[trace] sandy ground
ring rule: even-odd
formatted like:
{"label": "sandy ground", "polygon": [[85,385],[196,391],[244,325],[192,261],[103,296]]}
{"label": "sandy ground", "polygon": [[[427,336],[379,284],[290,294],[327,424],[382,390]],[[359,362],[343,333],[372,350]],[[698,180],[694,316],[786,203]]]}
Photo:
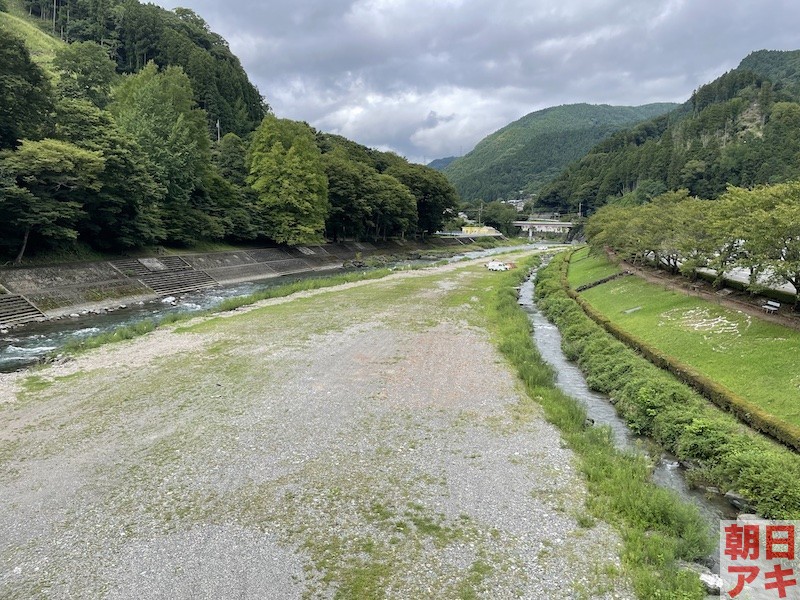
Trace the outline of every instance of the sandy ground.
{"label": "sandy ground", "polygon": [[495,276],[482,269],[451,265],[264,302],[218,317],[201,319],[98,350],[33,374],[0,375],[0,587],[2,598],[626,598],[631,596],[619,575],[619,540],[609,526],[588,517],[584,505],[585,488],[556,430],[542,419],[538,406],[521,395],[517,382],[491,342],[475,306]]}

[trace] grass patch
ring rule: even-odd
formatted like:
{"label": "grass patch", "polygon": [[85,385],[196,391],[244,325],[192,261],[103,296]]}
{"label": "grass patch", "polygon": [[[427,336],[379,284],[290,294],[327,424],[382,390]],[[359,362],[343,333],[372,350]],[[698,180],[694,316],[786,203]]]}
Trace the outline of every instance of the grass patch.
{"label": "grass patch", "polygon": [[476,600],[480,597],[480,593],[485,591],[485,581],[491,576],[494,571],[494,567],[486,561],[480,559],[473,562],[464,578],[458,585],[456,591],[457,597],[461,600]]}
{"label": "grass patch", "polygon": [[387,268],[364,271],[359,271],[321,278],[305,279],[289,284],[265,289],[250,295],[226,300],[215,309],[216,312],[226,312],[263,300],[284,297],[300,292],[325,288],[360,281],[379,279],[391,274],[393,270]]}
{"label": "grass patch", "polygon": [[662,288],[636,277],[630,277],[603,284],[582,293],[581,297],[610,321],[652,347],[727,388],[747,401],[788,423],[800,426],[800,375],[797,370],[797,357],[800,353],[800,331],[781,326],[741,312],[722,307],[705,300]]}
{"label": "grass patch", "polygon": [[23,39],[34,63],[40,66],[51,78],[55,77],[53,65],[53,60],[58,49],[65,46],[64,43],[39,28],[36,23],[37,20],[30,18],[21,8],[15,0],[10,0],[9,5],[10,12],[0,12],[0,34],[5,35],[9,32]]}
{"label": "grass patch", "polygon": [[573,253],[568,276],[568,280],[572,288],[575,288],[598,281],[606,277],[617,274],[621,271],[618,266],[612,263],[605,257],[589,253],[591,248],[587,246]]}
{"label": "grass patch", "polygon": [[559,427],[566,442],[577,455],[580,469],[585,476],[589,493],[587,508],[597,517],[615,524],[621,532],[624,545],[622,560],[625,572],[630,578],[636,594],[641,598],[704,598],[704,592],[697,576],[680,568],[679,561],[691,561],[707,555],[713,547],[706,526],[694,507],[681,503],[674,493],[657,487],[650,480],[650,464],[643,457],[622,452],[614,447],[612,436],[607,428],[585,428],[585,408],[577,401],[556,389],[553,371],[543,362],[531,338],[528,319],[518,306],[514,286],[523,280],[526,271],[522,270],[504,274],[507,283],[496,292],[486,311],[499,348],[518,372],[529,396],[541,404],[547,419]]}
{"label": "grass patch", "polygon": [[65,344],[61,351],[68,354],[76,354],[111,343],[119,342],[132,339],[143,335],[156,329],[157,325],[156,321],[149,319],[130,326],[122,327],[118,328],[113,331],[92,336],[80,340],[74,339]]}
{"label": "grass patch", "polygon": [[21,386],[24,393],[35,393],[46,389],[53,385],[54,380],[50,379],[46,379],[38,375],[32,375],[27,377],[22,381]]}

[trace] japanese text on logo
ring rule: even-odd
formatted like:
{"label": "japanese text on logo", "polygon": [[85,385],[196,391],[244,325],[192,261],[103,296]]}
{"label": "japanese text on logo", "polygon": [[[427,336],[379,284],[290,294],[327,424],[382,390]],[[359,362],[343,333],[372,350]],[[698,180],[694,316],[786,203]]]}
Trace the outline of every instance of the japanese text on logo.
{"label": "japanese text on logo", "polygon": [[720,525],[720,574],[725,584],[724,597],[742,600],[753,600],[787,598],[800,600],[800,587],[797,582],[800,575],[800,553],[797,548],[798,538],[795,532],[800,532],[800,521],[741,520],[737,521],[724,520]]}

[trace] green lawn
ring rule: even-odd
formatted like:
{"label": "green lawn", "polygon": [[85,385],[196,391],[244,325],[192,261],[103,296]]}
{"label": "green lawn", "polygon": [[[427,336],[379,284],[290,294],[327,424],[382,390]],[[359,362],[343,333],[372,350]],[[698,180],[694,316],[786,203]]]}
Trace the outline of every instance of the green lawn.
{"label": "green lawn", "polygon": [[800,426],[800,332],[767,322],[742,312],[725,308],[711,302],[664,289],[636,277],[626,277],[592,288],[581,294],[584,299],[614,322],[640,339],[723,385],[750,402],[792,424]]}
{"label": "green lawn", "polygon": [[571,287],[576,288],[582,285],[594,282],[614,274],[620,272],[619,268],[608,260],[603,256],[589,254],[589,247],[586,247],[574,253],[571,260],[568,278]]}

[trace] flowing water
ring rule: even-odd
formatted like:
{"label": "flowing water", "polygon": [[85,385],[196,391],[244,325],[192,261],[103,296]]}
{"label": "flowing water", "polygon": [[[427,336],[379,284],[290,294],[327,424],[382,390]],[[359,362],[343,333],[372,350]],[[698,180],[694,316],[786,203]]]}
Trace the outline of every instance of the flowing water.
{"label": "flowing water", "polygon": [[[561,336],[559,330],[543,315],[534,302],[535,274],[520,287],[519,302],[526,312],[533,327],[533,339],[544,361],[554,368],[556,375],[556,384],[565,393],[581,401],[585,406],[588,418],[593,419],[595,426],[609,426],[618,448],[632,451],[645,453],[647,447],[655,447],[654,442],[633,434],[624,421],[617,413],[608,396],[594,392],[589,387],[583,374],[575,363],[568,361],[561,348]],[[721,495],[707,493],[690,488],[685,478],[685,471],[675,457],[662,452],[655,462],[652,478],[657,485],[672,490],[683,500],[695,505],[708,525],[712,535],[716,536],[720,519],[735,519],[737,512]],[[717,557],[717,553],[708,558],[714,571],[718,572]]]}
{"label": "flowing water", "polygon": [[[227,299],[249,295],[264,289],[281,285],[305,278],[320,277],[319,271],[271,278],[261,281],[219,286],[181,295],[168,303],[160,299],[134,304],[99,314],[84,311],[77,317],[34,323],[0,332],[0,372],[8,372],[27,367],[40,362],[50,354],[56,352],[70,342],[135,324],[149,319],[158,322],[171,313],[197,312],[212,309]],[[448,258],[449,261],[479,258],[509,251],[508,246],[464,253]],[[412,265],[423,265],[433,263],[436,259],[403,261],[387,266],[399,268]],[[346,269],[331,269],[327,274],[343,273]],[[526,248],[544,249],[548,244],[538,244]]]}

